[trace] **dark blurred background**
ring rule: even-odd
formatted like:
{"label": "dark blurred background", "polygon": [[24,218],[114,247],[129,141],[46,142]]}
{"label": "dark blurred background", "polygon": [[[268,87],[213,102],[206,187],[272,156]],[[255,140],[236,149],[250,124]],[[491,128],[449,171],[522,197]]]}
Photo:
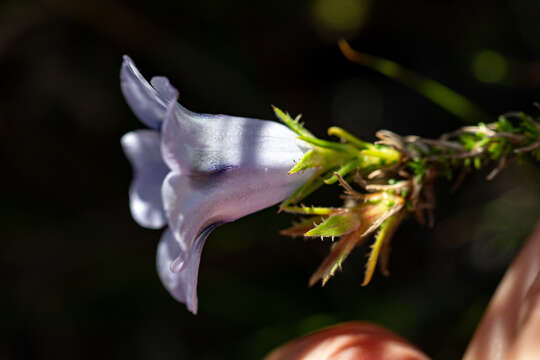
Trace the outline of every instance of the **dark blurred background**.
{"label": "dark blurred background", "polygon": [[[540,3],[536,0],[425,1],[355,0],[256,1],[180,0],[128,1],[6,0],[0,2],[0,154],[2,193],[0,212],[0,359],[256,359],[287,340],[344,320],[368,320],[386,326],[412,341],[436,359],[457,359],[462,354],[480,316],[505,268],[540,215],[540,169],[532,162],[512,165],[491,182],[485,182],[486,171],[469,176],[459,191],[451,195],[448,182],[439,183],[435,229],[430,229],[408,220],[394,237],[389,279],[377,274],[369,287],[361,288],[366,249],[356,250],[336,277],[324,287],[307,287],[307,280],[328,251],[329,243],[281,237],[277,232],[288,225],[292,218],[271,208],[217,229],[210,237],[203,254],[199,280],[199,315],[194,316],[172,299],[159,282],[155,269],[155,251],[161,232],[142,229],[130,217],[127,200],[132,171],[118,144],[123,133],[143,127],[130,111],[119,90],[120,55],[129,53],[145,76],[167,75],[180,91],[182,104],[195,111],[273,119],[270,103],[296,114],[302,112],[307,127],[322,138],[328,126],[339,125],[371,141],[377,129],[386,128],[401,133],[434,137],[464,124],[415,92],[342,57],[335,40],[345,36],[355,49],[392,59],[465,95],[493,116],[513,109],[535,113],[532,102],[540,100]],[[335,186],[308,200],[327,204],[338,195]]]}

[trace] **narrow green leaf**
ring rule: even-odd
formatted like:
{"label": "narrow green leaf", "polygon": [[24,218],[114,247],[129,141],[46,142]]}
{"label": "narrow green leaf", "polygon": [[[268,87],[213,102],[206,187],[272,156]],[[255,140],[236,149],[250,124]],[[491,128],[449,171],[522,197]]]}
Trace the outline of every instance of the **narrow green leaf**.
{"label": "narrow green leaf", "polygon": [[[375,241],[371,246],[371,250],[366,267],[362,286],[367,286],[372,278],[380,251],[383,246],[387,249],[385,252],[384,256],[389,256],[389,248],[388,244],[405,215],[406,211],[401,211],[391,216],[382,223],[375,237]],[[383,273],[388,273],[386,268],[387,260],[386,258],[384,261]]]}
{"label": "narrow green leaf", "polygon": [[355,247],[360,245],[366,238],[362,233],[362,229],[359,229],[343,236],[341,238],[338,242],[334,243],[329,254],[311,277],[309,281],[309,285],[312,286],[321,279],[322,281],[322,285],[324,286],[331,276],[332,277],[339,268],[341,268],[341,265]]}
{"label": "narrow green leaf", "polygon": [[344,40],[340,40],[338,44],[344,56],[351,61],[363,65],[384,75],[416,91],[445,110],[466,122],[472,122],[491,118],[484,111],[466,98],[438,82],[423,76],[402,66],[395,62],[385,59],[356,51]]}
{"label": "narrow green leaf", "polygon": [[347,211],[339,214],[332,215],[316,227],[305,233],[305,236],[311,236],[315,237],[319,236],[326,237],[331,237],[340,236],[348,233],[358,228],[361,224],[361,219],[359,214],[355,212],[351,211]]}
{"label": "narrow green leaf", "polygon": [[313,216],[295,223],[291,227],[281,230],[280,233],[281,235],[292,236],[292,237],[299,236],[303,237],[305,233],[315,227],[319,223],[323,220],[323,216]]}

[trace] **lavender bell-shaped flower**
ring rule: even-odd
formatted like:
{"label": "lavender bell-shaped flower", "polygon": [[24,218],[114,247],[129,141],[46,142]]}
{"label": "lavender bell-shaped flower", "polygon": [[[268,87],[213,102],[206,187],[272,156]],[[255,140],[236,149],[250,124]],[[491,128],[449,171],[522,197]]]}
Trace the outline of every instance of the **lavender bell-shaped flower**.
{"label": "lavender bell-shaped flower", "polygon": [[205,240],[213,229],[220,224],[233,221],[241,217],[278,203],[289,196],[312,175],[312,171],[291,175],[287,173],[309,148],[299,140],[294,132],[277,122],[222,115],[197,114],[186,109],[176,102],[178,94],[165,77],[154,77],[149,84],[138,71],[129,57],[125,56],[121,71],[121,87],[126,100],[137,117],[153,130],[137,130],[123,136],[121,142],[124,150],[134,169],[134,179],[130,189],[130,206],[133,217],[141,226],[155,229],[168,225],[158,246],[157,257],[157,267],[159,276],[164,285],[174,298],[184,303],[191,312],[197,313],[197,280],[200,257]]}

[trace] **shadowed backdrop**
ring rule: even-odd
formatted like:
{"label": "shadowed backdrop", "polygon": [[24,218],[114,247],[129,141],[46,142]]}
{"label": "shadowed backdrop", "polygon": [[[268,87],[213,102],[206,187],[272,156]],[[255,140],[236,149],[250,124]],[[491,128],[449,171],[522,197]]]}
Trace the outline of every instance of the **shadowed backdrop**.
{"label": "shadowed backdrop", "polygon": [[[331,246],[327,241],[284,238],[277,233],[293,219],[274,207],[216,229],[206,243],[199,276],[199,315],[194,316],[173,300],[160,283],[155,270],[155,250],[162,232],[142,229],[131,218],[127,204],[131,170],[118,141],[125,132],[144,127],[130,111],[119,90],[119,72],[122,54],[131,56],[145,76],[166,75],[179,90],[181,103],[193,111],[273,119],[271,103],[294,114],[301,113],[307,127],[322,138],[330,125],[342,127],[371,142],[379,128],[433,138],[464,124],[410,89],[345,59],[335,43],[340,37],[348,38],[355,49],[394,60],[463,94],[493,116],[515,109],[538,115],[531,103],[540,100],[540,2],[533,0],[505,1],[410,1],[403,3],[364,0],[246,1],[133,1],[5,0],[0,3],[0,153],[2,197],[0,204],[0,279],[3,289],[0,299],[0,359],[257,359],[287,340],[340,321],[367,320],[388,327],[413,342],[436,359],[457,359],[462,353],[483,310],[510,260],[540,214],[540,174],[536,163],[513,164],[491,182],[484,181],[488,171],[470,175],[458,191],[450,194],[450,183],[439,182],[435,229],[423,227],[409,219],[395,235],[388,279],[377,273],[369,287],[361,287],[366,248],[354,251],[342,269],[325,287],[307,287],[307,281]],[[325,204],[335,204],[339,191],[334,185],[311,197]]]}

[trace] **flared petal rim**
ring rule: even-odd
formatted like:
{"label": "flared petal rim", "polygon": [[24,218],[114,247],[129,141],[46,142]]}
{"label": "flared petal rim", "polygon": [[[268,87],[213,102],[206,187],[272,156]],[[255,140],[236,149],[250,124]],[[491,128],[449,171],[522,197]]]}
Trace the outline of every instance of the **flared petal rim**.
{"label": "flared petal rim", "polygon": [[[273,205],[279,202],[292,193],[298,184],[306,179],[307,174],[300,174],[290,175],[291,181],[278,183],[252,178],[250,173],[240,168],[219,174],[206,176],[190,176],[172,172],[167,175],[162,189],[165,211],[167,215],[171,233],[175,240],[175,253],[169,251],[170,265],[170,272],[184,272],[195,261],[192,257],[200,255],[200,240],[203,233],[205,238],[216,225],[233,221],[243,216]],[[179,300],[184,302],[184,296]]]}
{"label": "flared petal rim", "polygon": [[132,216],[138,224],[146,228],[157,229],[162,227],[166,224],[167,220],[164,210],[161,192],[162,184],[169,169],[162,160],[160,148],[161,138],[158,132],[151,130],[138,130],[125,134],[121,139],[121,143],[123,150],[133,167],[134,177],[130,187],[129,195],[130,199],[130,208]]}
{"label": "flared petal rim", "polygon": [[[123,58],[120,75],[121,90],[128,104],[139,120],[151,128],[156,129],[160,128],[166,112],[166,108],[169,101],[168,92],[161,94],[153,87],[146,80],[138,70],[133,62],[126,54]],[[157,78],[156,84],[161,85],[163,78]]]}
{"label": "flared petal rim", "polygon": [[[218,224],[212,224],[199,234],[189,257],[184,254],[175,237],[169,229],[164,232],[158,245],[156,262],[158,275],[164,286],[177,301],[184,303],[189,311],[196,315],[198,310],[198,305],[197,288],[200,260],[204,244],[209,234]],[[182,271],[174,271],[174,264],[180,257],[185,256],[185,262]]]}
{"label": "flared petal rim", "polygon": [[177,89],[172,86],[169,81],[167,77],[159,76],[154,76],[150,82],[152,87],[156,90],[159,95],[161,99],[165,104],[169,104],[172,101],[177,99],[178,93]]}

